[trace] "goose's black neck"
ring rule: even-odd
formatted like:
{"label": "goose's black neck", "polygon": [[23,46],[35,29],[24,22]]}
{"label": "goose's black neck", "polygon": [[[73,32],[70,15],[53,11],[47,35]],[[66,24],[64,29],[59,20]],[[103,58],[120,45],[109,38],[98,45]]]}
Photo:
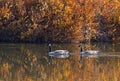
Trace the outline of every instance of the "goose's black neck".
{"label": "goose's black neck", "polygon": [[80,48],[80,52],[84,51],[83,50],[81,45]]}
{"label": "goose's black neck", "polygon": [[51,44],[47,45],[49,46],[49,52],[53,51],[52,50]]}

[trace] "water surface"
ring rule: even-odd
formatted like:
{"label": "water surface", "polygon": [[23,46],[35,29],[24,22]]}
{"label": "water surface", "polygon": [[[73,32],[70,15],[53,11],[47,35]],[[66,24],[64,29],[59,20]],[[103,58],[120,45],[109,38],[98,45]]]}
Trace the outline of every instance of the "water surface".
{"label": "water surface", "polygon": [[[96,57],[98,58],[90,57],[83,57],[82,60],[79,54],[80,51],[78,46],[80,45],[78,44],[53,44],[53,46],[52,50],[62,49],[69,50],[72,55],[71,55],[67,58],[59,58],[49,57],[48,54],[48,49],[47,44],[0,44],[0,81],[119,81],[120,79],[119,74],[120,76],[120,57],[118,56],[114,56],[108,57],[110,56]],[[85,49],[93,50],[98,50],[102,53],[100,54],[115,54],[119,55],[120,53],[120,44],[118,43],[112,43],[114,44],[106,43],[95,43],[91,44],[87,44],[82,46],[86,48]]]}

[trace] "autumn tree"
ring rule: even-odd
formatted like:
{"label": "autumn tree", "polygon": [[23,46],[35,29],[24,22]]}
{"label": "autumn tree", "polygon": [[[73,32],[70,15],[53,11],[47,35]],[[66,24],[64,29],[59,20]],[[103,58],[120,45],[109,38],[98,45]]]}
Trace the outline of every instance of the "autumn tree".
{"label": "autumn tree", "polygon": [[117,0],[96,0],[68,0],[70,1],[62,0],[35,0],[37,1],[31,0],[1,0],[0,3],[0,41],[15,42],[49,42],[47,41],[59,42],[63,41],[64,42],[70,42],[75,40],[84,41],[88,40],[89,41],[93,40],[100,41],[104,41],[119,40],[119,33],[120,19],[119,15],[120,15],[119,11],[120,5],[119,7],[120,2]]}

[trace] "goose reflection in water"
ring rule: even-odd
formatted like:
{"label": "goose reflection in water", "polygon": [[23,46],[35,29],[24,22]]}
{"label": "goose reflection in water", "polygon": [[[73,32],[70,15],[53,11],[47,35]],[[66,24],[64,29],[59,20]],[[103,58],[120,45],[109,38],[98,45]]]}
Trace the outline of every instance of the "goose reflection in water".
{"label": "goose reflection in water", "polygon": [[69,56],[69,52],[66,50],[55,50],[57,51],[49,52],[49,56],[55,57],[58,58],[68,58]]}

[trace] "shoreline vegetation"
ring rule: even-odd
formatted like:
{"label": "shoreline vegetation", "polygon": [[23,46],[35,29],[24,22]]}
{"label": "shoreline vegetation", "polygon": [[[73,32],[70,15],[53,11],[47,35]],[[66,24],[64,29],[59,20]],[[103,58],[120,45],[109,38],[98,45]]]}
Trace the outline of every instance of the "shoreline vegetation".
{"label": "shoreline vegetation", "polygon": [[47,43],[48,41],[58,43],[62,42],[65,43],[76,43],[88,41],[89,42],[120,42],[120,1],[118,0],[68,0],[70,1],[64,0],[8,0],[0,0],[0,42],[9,43]]}

